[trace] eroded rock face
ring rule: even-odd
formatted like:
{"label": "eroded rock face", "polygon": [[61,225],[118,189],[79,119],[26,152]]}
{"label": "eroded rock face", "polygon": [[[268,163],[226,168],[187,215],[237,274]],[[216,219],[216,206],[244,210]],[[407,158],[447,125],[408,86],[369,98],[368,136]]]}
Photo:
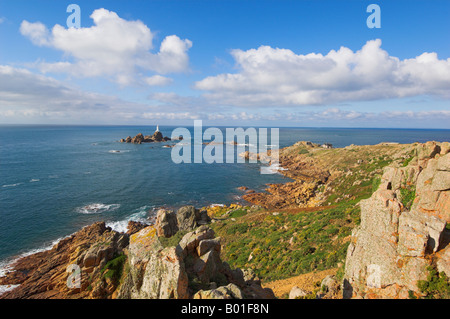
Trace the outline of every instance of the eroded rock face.
{"label": "eroded rock face", "polygon": [[[148,298],[152,299],[187,298],[210,299],[251,298],[274,298],[273,292],[269,289],[263,289],[258,279],[250,271],[231,270],[226,263],[222,262],[220,258],[221,243],[220,238],[216,238],[212,229],[204,225],[184,235],[176,247],[163,247],[157,235],[157,229],[153,226],[149,226],[130,237],[130,243],[128,249],[128,267],[129,271],[126,275],[122,284],[119,289],[118,298]],[[210,287],[215,286],[211,289],[201,289],[201,287]],[[193,285],[189,285],[190,281]]]}
{"label": "eroded rock face", "polygon": [[157,234],[158,236],[167,237],[167,238],[173,236],[178,230],[177,216],[176,215],[173,211],[163,209],[159,209],[157,213],[156,221],[155,226],[157,230]]}
{"label": "eroded rock face", "polygon": [[[387,167],[382,177],[382,182],[378,190],[368,199],[361,201],[361,224],[352,232],[352,239],[347,252],[344,285],[344,298],[358,297],[379,298],[391,298],[407,296],[408,289],[419,293],[417,282],[426,279],[427,272],[426,268],[431,264],[431,255],[437,255],[440,268],[445,269],[449,241],[446,226],[449,221],[450,204],[448,175],[450,171],[450,153],[441,154],[442,149],[439,143],[430,142],[418,145],[416,150],[417,160],[406,167]],[[415,190],[415,198],[409,211],[403,204],[405,197],[414,195]]]}
{"label": "eroded rock face", "polygon": [[189,297],[188,288],[188,278],[184,268],[184,263],[178,251],[173,247],[164,248],[158,239],[155,226],[148,226],[130,237],[130,243],[128,249],[128,263],[129,271],[124,280],[118,292],[118,298],[147,299],[167,299],[171,298],[184,299]]}
{"label": "eroded rock face", "polygon": [[[0,284],[20,284],[20,286],[0,296],[1,298],[103,298],[116,289],[117,282],[104,278],[102,268],[114,257],[123,253],[123,249],[128,245],[128,235],[116,232],[105,226],[105,222],[99,222],[85,228],[71,236],[62,240],[50,250],[28,256],[17,261],[13,266],[15,270],[0,279]],[[80,268],[80,288],[68,287],[67,281],[70,274],[67,270],[71,264]]]}
{"label": "eroded rock face", "polygon": [[190,206],[184,206],[178,209],[176,213],[172,210],[162,209],[158,210],[156,220],[155,227],[156,227],[158,236],[162,236],[168,238],[174,235],[179,231],[192,231],[197,227],[201,225],[205,225],[210,223],[212,221],[208,215],[206,210],[197,210],[194,206],[188,205]]}

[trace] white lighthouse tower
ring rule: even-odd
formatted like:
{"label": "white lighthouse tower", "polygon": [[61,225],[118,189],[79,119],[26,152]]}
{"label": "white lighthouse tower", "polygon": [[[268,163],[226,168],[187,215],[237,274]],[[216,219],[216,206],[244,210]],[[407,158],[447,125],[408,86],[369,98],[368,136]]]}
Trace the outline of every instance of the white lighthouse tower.
{"label": "white lighthouse tower", "polygon": [[159,126],[158,124],[155,132],[159,132]]}

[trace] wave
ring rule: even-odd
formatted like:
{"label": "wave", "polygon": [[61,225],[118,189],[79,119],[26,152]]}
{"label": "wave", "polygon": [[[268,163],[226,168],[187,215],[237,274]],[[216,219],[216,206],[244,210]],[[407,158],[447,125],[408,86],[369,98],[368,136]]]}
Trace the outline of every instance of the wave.
{"label": "wave", "polygon": [[279,173],[279,171],[284,171],[289,169],[281,167],[279,163],[275,163],[268,166],[265,166],[261,167],[261,172],[263,172],[266,174],[270,174]]}
{"label": "wave", "polygon": [[131,150],[110,150],[107,152],[112,153],[126,153],[130,151]]}
{"label": "wave", "polygon": [[[34,254],[52,249],[57,243],[66,238],[71,236],[65,236],[60,238],[59,238],[43,245],[42,247],[34,249],[29,250],[15,257],[10,258],[0,261],[0,277],[3,277],[14,270],[13,265],[20,259]],[[0,295],[15,288],[20,285],[0,285]]]}
{"label": "wave", "polygon": [[6,184],[1,187],[7,188],[5,187],[15,187],[22,184],[23,183],[16,183],[14,184]]}
{"label": "wave", "polygon": [[80,213],[85,214],[96,214],[114,210],[118,209],[120,206],[120,204],[110,204],[94,203],[82,207],[78,207],[76,210]]}
{"label": "wave", "polygon": [[111,227],[112,230],[119,232],[127,232],[128,228],[128,222],[131,221],[140,222],[148,224],[154,224],[156,217],[156,212],[153,206],[145,206],[138,208],[135,212],[124,219],[119,221],[115,221],[106,223],[106,226]]}
{"label": "wave", "polygon": [[38,182],[41,180],[39,179],[32,179],[28,182],[32,183],[34,182]]}
{"label": "wave", "polygon": [[19,286],[20,285],[0,285],[0,295],[4,294],[6,292],[14,289],[15,288]]}
{"label": "wave", "polygon": [[222,204],[211,204],[208,206],[212,208],[213,207],[223,207],[226,205]]}

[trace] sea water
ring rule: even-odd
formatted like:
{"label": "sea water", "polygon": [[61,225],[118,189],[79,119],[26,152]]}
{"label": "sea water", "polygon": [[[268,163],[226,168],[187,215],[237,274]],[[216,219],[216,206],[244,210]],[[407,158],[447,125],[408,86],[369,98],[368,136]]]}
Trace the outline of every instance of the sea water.
{"label": "sea water", "polygon": [[[162,206],[176,208],[185,205],[205,206],[212,204],[227,204],[240,201],[243,193],[236,187],[245,186],[258,191],[265,188],[267,183],[282,183],[289,180],[280,174],[261,175],[259,164],[246,163],[200,164],[174,164],[171,159],[171,148],[162,147],[176,142],[150,143],[137,145],[117,142],[122,138],[140,133],[152,135],[156,127],[147,126],[0,126],[0,268],[5,265],[11,258],[49,248],[61,238],[67,236],[96,221],[104,221],[115,230],[126,231],[128,220],[143,221],[153,217],[156,209]],[[351,144],[359,145],[386,142],[412,143],[430,141],[450,141],[450,130],[359,129],[321,128],[280,128],[279,147],[285,147],[302,140],[318,143],[331,143],[335,147],[344,147]],[[159,127],[164,136],[170,136],[174,127]]]}

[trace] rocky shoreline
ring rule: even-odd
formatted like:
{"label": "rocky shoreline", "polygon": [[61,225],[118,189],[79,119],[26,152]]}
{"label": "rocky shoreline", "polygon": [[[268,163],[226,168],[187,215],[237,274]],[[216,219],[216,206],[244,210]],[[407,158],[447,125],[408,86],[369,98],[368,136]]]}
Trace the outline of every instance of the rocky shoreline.
{"label": "rocky shoreline", "polygon": [[[163,299],[177,298],[212,299],[275,298],[271,289],[261,287],[261,283],[251,270],[231,269],[220,257],[221,246],[220,238],[216,238],[214,232],[208,225],[211,221],[206,212],[197,209],[192,206],[183,206],[177,212],[163,209],[158,211],[155,225],[149,225],[137,222],[129,222],[127,233],[119,233],[106,226],[102,221],[86,227],[69,237],[58,242],[52,249],[21,258],[12,265],[13,270],[0,279],[0,285],[17,285],[19,286],[0,295],[0,299],[15,299],[30,298],[35,299],[96,298],[138,298]],[[80,279],[78,287],[69,284],[72,274],[68,270],[68,265],[76,265],[79,269]]]}
{"label": "rocky shoreline", "polygon": [[[335,149],[308,142],[299,142],[279,151],[280,166],[287,168],[280,173],[293,180],[284,184],[270,184],[266,193],[257,193],[244,186],[237,188],[246,194],[242,197],[255,205],[248,209],[238,205],[220,206],[203,209],[187,206],[175,210],[159,209],[154,226],[130,221],[127,233],[119,233],[101,223],[95,223],[62,240],[51,249],[19,259],[12,265],[13,270],[0,279],[0,285],[19,285],[1,295],[0,299],[21,298],[183,298],[210,299],[275,298],[273,291],[264,287],[252,268],[231,268],[228,263],[222,261],[223,242],[232,242],[237,230],[247,231],[248,227],[253,227],[258,235],[258,220],[276,223],[281,212],[314,214],[328,207],[338,207],[342,203],[346,212],[353,206],[360,210],[357,224],[352,224],[350,213],[340,227],[351,224],[357,226],[341,241],[349,243],[341,276],[328,276],[322,280],[319,292],[304,291],[303,287],[292,287],[290,298],[420,298],[432,293],[438,296],[450,296],[450,227],[450,142],[432,142],[407,144],[381,143],[376,145],[356,146]],[[67,271],[69,264],[80,267],[81,280],[79,288],[69,288],[67,283],[71,274]],[[307,226],[303,225],[285,239],[290,244],[287,253],[296,252],[297,235]],[[251,226],[240,227],[236,219],[247,214]],[[283,232],[292,227],[285,224],[271,230]],[[438,279],[442,291],[436,292],[430,290]],[[221,235],[232,234],[230,238],[217,237],[213,229],[220,230]],[[257,248],[248,256],[244,256],[249,265]],[[261,158],[269,154],[244,154]],[[212,223],[224,223],[216,229]],[[309,246],[308,250],[312,253],[317,249]]]}

